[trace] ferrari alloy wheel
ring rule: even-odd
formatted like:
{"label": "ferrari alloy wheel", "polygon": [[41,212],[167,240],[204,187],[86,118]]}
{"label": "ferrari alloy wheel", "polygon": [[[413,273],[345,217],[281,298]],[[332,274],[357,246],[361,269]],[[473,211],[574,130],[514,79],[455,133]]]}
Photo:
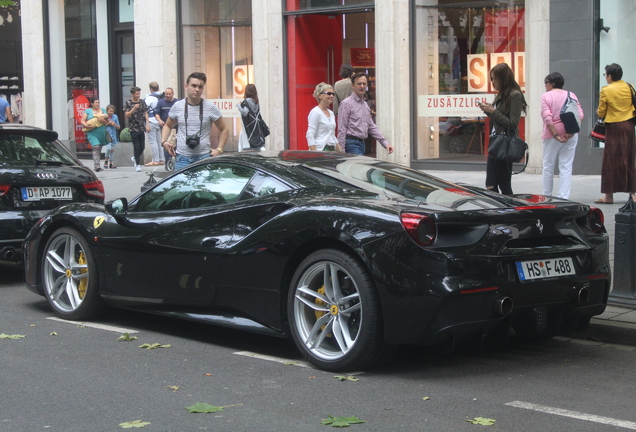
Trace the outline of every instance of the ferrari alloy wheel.
{"label": "ferrari alloy wheel", "polygon": [[76,230],[68,228],[62,228],[53,233],[46,244],[41,265],[41,278],[45,296],[58,316],[67,319],[81,320],[95,317],[101,310],[104,304],[97,291],[98,277],[95,263],[87,241]]}
{"label": "ferrari alloy wheel", "polygon": [[333,371],[368,367],[378,359],[384,347],[382,336],[381,314],[379,302],[371,277],[363,266],[349,255],[338,250],[326,249],[312,254],[305,259],[298,268],[293,279],[288,304],[289,323],[294,340],[300,350],[309,361],[319,368]]}

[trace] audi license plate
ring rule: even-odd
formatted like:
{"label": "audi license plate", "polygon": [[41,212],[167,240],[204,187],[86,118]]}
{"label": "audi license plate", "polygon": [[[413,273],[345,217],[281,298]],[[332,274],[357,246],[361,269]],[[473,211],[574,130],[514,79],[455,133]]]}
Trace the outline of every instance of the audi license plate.
{"label": "audi license plate", "polygon": [[559,258],[540,260],[515,262],[520,280],[524,281],[556,277],[572,275],[576,274],[572,258],[569,257]]}
{"label": "audi license plate", "polygon": [[21,189],[23,202],[24,201],[58,200],[72,200],[72,187],[44,187],[22,187]]}

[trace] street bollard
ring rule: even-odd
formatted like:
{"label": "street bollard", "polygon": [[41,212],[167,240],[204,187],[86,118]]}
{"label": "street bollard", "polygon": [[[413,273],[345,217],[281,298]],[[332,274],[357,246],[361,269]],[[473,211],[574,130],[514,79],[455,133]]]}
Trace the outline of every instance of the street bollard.
{"label": "street bollard", "polygon": [[613,282],[613,288],[609,296],[609,302],[612,303],[631,306],[636,306],[636,205],[630,195],[627,204],[618,211],[615,215],[614,269]]}

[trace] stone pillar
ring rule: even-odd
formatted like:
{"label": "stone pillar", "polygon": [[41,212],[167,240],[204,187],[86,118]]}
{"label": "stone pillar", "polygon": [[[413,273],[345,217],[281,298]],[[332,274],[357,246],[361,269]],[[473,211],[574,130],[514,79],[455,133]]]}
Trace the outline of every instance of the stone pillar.
{"label": "stone pillar", "polygon": [[286,106],[285,95],[283,38],[285,37],[283,28],[282,2],[278,0],[252,0],[252,34],[255,84],[258,92],[262,116],[270,128],[271,135],[266,140],[267,149],[281,150],[285,149],[285,112]]}
{"label": "stone pillar", "polygon": [[395,152],[389,155],[381,145],[377,144],[377,158],[386,160],[406,165],[410,165],[411,155],[411,114],[410,105],[414,92],[410,83],[411,55],[409,45],[410,33],[409,0],[392,0],[390,1],[377,1],[375,5],[376,55],[377,125],[382,133],[395,148]]}
{"label": "stone pillar", "polygon": [[24,91],[23,96],[23,123],[43,128],[47,127],[46,111],[43,106],[46,84],[45,80],[44,35],[43,31],[44,27],[42,5],[42,0],[21,0],[21,9],[22,41]]}
{"label": "stone pillar", "polygon": [[538,174],[542,172],[543,150],[541,135],[543,123],[540,113],[541,109],[541,97],[544,92],[543,81],[544,77],[549,74],[550,40],[550,0],[533,0],[525,2],[526,26],[525,40],[526,44],[526,68],[525,75],[526,79],[525,96],[528,107],[525,125],[525,135],[529,148],[530,158],[526,172]]}
{"label": "stone pillar", "polygon": [[[134,85],[141,88],[141,97],[144,98],[149,92],[149,83],[155,81],[160,85],[160,91],[164,91],[166,87],[173,87],[177,98],[183,89],[184,83],[178,82],[178,70],[179,60],[177,48],[176,0],[135,0],[134,5],[135,70]],[[152,152],[147,139],[143,158],[147,161],[152,160]]]}

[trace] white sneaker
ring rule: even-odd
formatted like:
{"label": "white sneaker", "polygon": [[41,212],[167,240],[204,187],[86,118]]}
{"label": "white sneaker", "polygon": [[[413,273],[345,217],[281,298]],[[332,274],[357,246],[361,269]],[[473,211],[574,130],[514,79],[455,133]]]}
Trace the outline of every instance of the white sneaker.
{"label": "white sneaker", "polygon": [[133,157],[132,155],[131,160],[133,164],[133,166],[136,166],[137,165],[136,162],[134,155]]}
{"label": "white sneaker", "polygon": [[136,170],[137,172],[141,172],[142,170],[141,171],[141,167],[140,165],[136,165],[135,171]]}

